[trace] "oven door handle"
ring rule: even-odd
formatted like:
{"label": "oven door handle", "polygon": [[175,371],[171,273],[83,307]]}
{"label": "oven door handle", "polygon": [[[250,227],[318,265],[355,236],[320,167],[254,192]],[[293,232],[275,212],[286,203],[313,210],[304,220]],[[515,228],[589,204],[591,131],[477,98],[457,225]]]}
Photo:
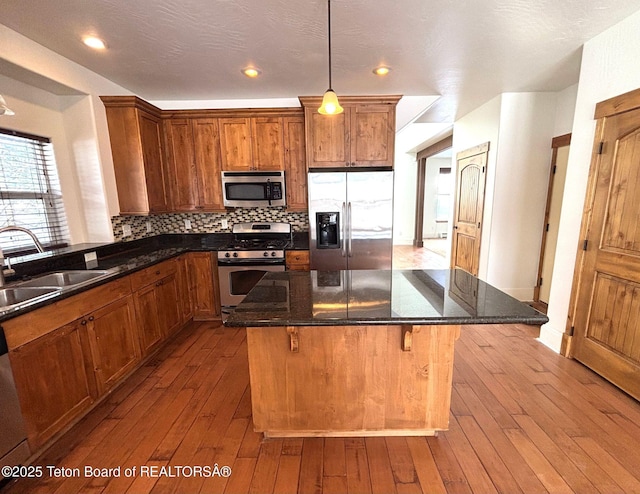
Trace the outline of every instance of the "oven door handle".
{"label": "oven door handle", "polygon": [[285,261],[280,259],[280,260],[261,259],[241,260],[232,260],[228,261],[219,258],[217,264],[220,266],[245,266],[257,266],[255,267],[264,266],[270,266],[285,265]]}

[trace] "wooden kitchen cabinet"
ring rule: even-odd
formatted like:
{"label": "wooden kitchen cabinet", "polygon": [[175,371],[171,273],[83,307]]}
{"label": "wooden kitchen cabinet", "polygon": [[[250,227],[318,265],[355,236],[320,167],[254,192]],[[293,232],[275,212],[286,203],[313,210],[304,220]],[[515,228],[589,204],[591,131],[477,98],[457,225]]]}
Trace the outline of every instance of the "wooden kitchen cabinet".
{"label": "wooden kitchen cabinet", "polygon": [[222,169],[226,171],[248,171],[271,170],[282,170],[285,166],[284,133],[283,117],[266,116],[265,117],[227,118],[220,118],[220,142]]}
{"label": "wooden kitchen cabinet", "polygon": [[380,167],[392,167],[394,160],[395,130],[395,108],[401,96],[372,96],[370,97],[340,97],[340,102],[344,109],[343,113],[335,115],[323,115],[316,112],[321,103],[321,97],[299,97],[305,109],[305,137],[308,168]]}
{"label": "wooden kitchen cabinet", "polygon": [[179,305],[177,266],[176,259],[172,259],[147,268],[131,276],[137,316],[139,338],[142,355],[148,355],[170,335],[182,326],[182,316]]}
{"label": "wooden kitchen cabinet", "polygon": [[79,319],[49,333],[10,352],[11,365],[20,401],[31,451],[35,451],[47,441],[85,411],[94,401],[91,390],[92,370],[89,364],[90,358],[85,352],[81,339],[82,325]]}
{"label": "wooden kitchen cabinet", "polygon": [[219,287],[217,275],[217,264],[213,254],[209,252],[194,252],[188,254],[187,259],[193,314],[193,320],[208,320],[217,319],[221,318]]}
{"label": "wooden kitchen cabinet", "polygon": [[287,250],[285,253],[285,262],[287,270],[308,271],[310,270],[310,265],[309,250]]}
{"label": "wooden kitchen cabinet", "polygon": [[115,173],[119,204],[121,214],[144,214],[165,212],[168,210],[167,199],[166,175],[162,142],[162,122],[159,109],[135,96],[112,97],[102,96],[101,100],[105,106]]}
{"label": "wooden kitchen cabinet", "polygon": [[219,123],[217,118],[172,118],[166,120],[165,127],[166,142],[168,159],[168,174],[170,178],[171,206],[173,211],[224,211],[221,183],[220,144]]}
{"label": "wooden kitchen cabinet", "polygon": [[102,308],[86,316],[80,321],[81,325],[86,327],[89,345],[99,397],[110,389],[135,367],[141,357],[139,343],[137,338],[135,312],[132,296],[129,295]]}
{"label": "wooden kitchen cabinet", "polygon": [[188,259],[191,254],[184,254],[176,258],[177,266],[177,276],[176,280],[177,284],[178,299],[178,307],[180,312],[182,325],[183,325],[193,318],[193,307],[191,290],[191,286],[189,278],[189,266]]}
{"label": "wooden kitchen cabinet", "polygon": [[308,207],[307,182],[306,153],[304,131],[304,119],[301,115],[300,117],[283,117],[284,139],[285,163],[286,197],[287,201],[287,209],[291,211],[306,211]]}

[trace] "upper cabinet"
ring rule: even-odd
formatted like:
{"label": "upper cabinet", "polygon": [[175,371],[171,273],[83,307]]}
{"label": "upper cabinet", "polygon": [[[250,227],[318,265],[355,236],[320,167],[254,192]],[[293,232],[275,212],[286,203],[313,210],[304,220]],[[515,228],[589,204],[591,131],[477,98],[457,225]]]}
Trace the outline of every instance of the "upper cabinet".
{"label": "upper cabinet", "polygon": [[284,169],[283,117],[257,117],[233,118],[220,118],[220,129],[221,135],[220,144],[222,160],[222,169],[226,171],[277,170]]}
{"label": "upper cabinet", "polygon": [[120,214],[144,214],[164,212],[168,211],[166,183],[162,142],[162,122],[159,109],[134,96],[123,97],[101,97],[105,106],[115,172],[120,210]]}
{"label": "upper cabinet", "polygon": [[285,171],[286,191],[287,209],[291,211],[303,211],[308,210],[306,157],[304,120],[303,116],[295,117],[285,117],[283,123],[284,135]]}
{"label": "upper cabinet", "polygon": [[168,172],[171,194],[172,211],[224,211],[221,186],[220,145],[219,120],[215,118],[170,118],[165,121],[166,144],[168,159]]}
{"label": "upper cabinet", "polygon": [[305,111],[305,127],[307,164],[308,168],[380,167],[392,167],[394,162],[395,120],[396,106],[401,96],[374,96],[370,97],[339,97],[340,102],[344,109],[343,113],[335,115],[323,115],[316,112],[322,101],[322,97],[299,97]]}

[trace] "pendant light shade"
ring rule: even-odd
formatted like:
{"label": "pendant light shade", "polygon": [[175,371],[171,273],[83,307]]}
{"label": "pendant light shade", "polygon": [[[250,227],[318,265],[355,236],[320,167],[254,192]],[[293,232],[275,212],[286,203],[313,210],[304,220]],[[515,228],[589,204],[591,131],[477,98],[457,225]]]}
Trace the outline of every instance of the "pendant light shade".
{"label": "pendant light shade", "polygon": [[8,116],[15,115],[15,112],[8,107],[4,99],[1,94],[0,97],[0,115],[6,115]]}
{"label": "pendant light shade", "polygon": [[325,93],[320,108],[318,108],[318,112],[322,114],[329,115],[342,113],[344,110],[340,105],[336,93],[332,90],[331,67],[331,23],[330,0],[328,0],[328,38],[329,72],[329,88]]}

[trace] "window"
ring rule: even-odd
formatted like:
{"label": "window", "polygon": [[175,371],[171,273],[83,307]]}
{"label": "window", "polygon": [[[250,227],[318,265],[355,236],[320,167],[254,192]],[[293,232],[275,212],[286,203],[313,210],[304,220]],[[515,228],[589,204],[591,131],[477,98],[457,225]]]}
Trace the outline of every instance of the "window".
{"label": "window", "polygon": [[[27,228],[33,232],[46,249],[62,247],[68,244],[69,236],[52,145],[49,139],[8,130],[0,128],[0,227],[11,225]],[[5,253],[16,255],[24,254],[36,250],[32,240],[26,233],[9,231],[0,234],[0,245]]]}
{"label": "window", "polygon": [[448,222],[450,214],[451,199],[452,179],[451,168],[440,168],[439,171],[437,186],[436,205],[436,221],[441,222]]}

